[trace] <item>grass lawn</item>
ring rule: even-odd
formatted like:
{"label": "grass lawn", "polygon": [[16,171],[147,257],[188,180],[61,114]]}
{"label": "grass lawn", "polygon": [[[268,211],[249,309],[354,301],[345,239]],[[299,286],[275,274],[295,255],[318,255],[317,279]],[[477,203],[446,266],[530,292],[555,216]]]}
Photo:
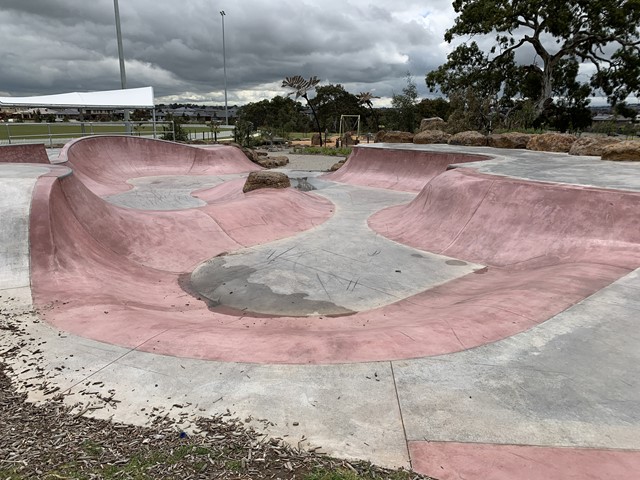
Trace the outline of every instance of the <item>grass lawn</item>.
{"label": "grass lawn", "polygon": [[[53,138],[72,138],[84,135],[99,134],[125,134],[125,126],[120,123],[116,124],[104,123],[84,123],[84,132],[81,123],[69,123],[44,124],[34,123],[0,123],[0,140],[8,140],[9,136],[13,139],[30,139],[37,140]],[[190,133],[205,133],[207,137],[212,135],[209,127],[205,125],[183,125],[183,128]],[[153,126],[149,124],[139,126],[133,121],[133,132],[143,134],[153,134]],[[156,128],[157,134],[161,135],[163,131],[163,124],[158,123]]]}

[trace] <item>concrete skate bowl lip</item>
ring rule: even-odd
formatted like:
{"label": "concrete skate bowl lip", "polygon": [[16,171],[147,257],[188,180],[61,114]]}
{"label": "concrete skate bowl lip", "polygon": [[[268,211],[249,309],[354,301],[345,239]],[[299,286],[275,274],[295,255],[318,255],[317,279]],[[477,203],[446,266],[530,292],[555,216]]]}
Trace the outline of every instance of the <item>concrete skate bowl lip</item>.
{"label": "concrete skate bowl lip", "polygon": [[58,162],[70,167],[78,178],[93,192],[101,196],[126,192],[134,187],[127,181],[134,178],[173,175],[217,175],[264,170],[249,160],[238,147],[226,145],[215,145],[204,148],[167,141],[140,137],[120,135],[106,135],[75,139],[66,144],[60,152]]}
{"label": "concrete skate bowl lip", "polygon": [[[501,263],[499,258],[482,274],[471,274],[384,307],[340,318],[314,317],[246,317],[210,311],[204,303],[187,296],[178,284],[179,277],[190,270],[201,259],[237,249],[240,244],[213,221],[217,213],[230,210],[247,212],[279,202],[284,194],[292,206],[303,205],[321,223],[331,208],[316,196],[291,190],[279,192],[256,192],[237,198],[232,206],[220,205],[209,217],[196,208],[182,212],[125,212],[106,203],[74,175],[63,178],[41,178],[34,189],[30,231],[33,300],[47,322],[65,331],[104,342],[148,352],[183,357],[252,363],[319,364],[381,361],[438,355],[464,350],[509,337],[537,325],[614,281],[637,266],[637,240],[621,227],[638,208],[639,194],[544,184],[478,174],[466,169],[453,169],[434,176],[412,203],[380,211],[369,220],[372,228],[389,237],[397,233],[389,222],[401,207],[410,219],[443,224],[440,246],[446,245],[447,219],[457,212],[434,208],[463,190],[471,192],[465,202],[470,205],[500,196],[501,189],[526,190],[529,199],[563,191],[582,192],[580,199],[590,205],[611,200],[610,214],[619,206],[623,213],[614,215],[611,235],[621,239],[615,246],[618,260],[612,262],[598,246],[597,235],[572,262],[562,262],[571,245],[546,256]],[[476,208],[465,221],[469,227],[478,228],[474,222],[491,211],[489,201],[486,208]],[[467,238],[460,227],[448,242],[462,252]],[[142,226],[132,242],[122,242],[122,231]],[[152,240],[167,227],[166,239],[174,239],[159,246]],[[198,241],[184,242],[179,232],[193,231]],[[604,265],[589,262],[588,253],[593,251]],[[505,205],[502,218],[516,219]],[[201,245],[209,245],[214,237],[215,245],[204,253]],[[412,235],[408,243],[417,241]]]}

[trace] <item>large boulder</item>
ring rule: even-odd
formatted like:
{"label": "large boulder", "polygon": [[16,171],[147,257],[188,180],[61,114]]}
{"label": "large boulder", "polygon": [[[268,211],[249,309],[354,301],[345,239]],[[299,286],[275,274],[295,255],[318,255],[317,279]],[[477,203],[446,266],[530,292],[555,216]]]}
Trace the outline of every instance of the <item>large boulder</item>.
{"label": "large boulder", "polygon": [[276,168],[281,167],[287,165],[289,161],[288,157],[284,156],[263,156],[258,159],[257,163],[261,166],[265,168]]}
{"label": "large boulder", "polygon": [[602,160],[625,161],[640,161],[640,140],[627,140],[603,147],[602,155],[601,156]]}
{"label": "large boulder", "polygon": [[431,130],[445,130],[447,123],[442,118],[438,117],[433,117],[429,118],[423,118],[421,121],[419,131]]}
{"label": "large boulder", "polygon": [[488,146],[496,148],[515,149],[526,149],[528,143],[532,136],[531,134],[520,133],[516,132],[506,132],[508,133],[496,134],[492,134],[487,137],[487,142]]}
{"label": "large boulder", "polygon": [[358,144],[358,141],[352,137],[352,132],[348,132],[343,135],[342,139],[340,139],[342,147],[346,147],[356,145]]}
{"label": "large boulder", "polygon": [[533,135],[527,144],[527,149],[537,151],[557,152],[568,153],[571,148],[572,144],[576,141],[577,137],[575,135],[559,133],[544,133],[546,134]]}
{"label": "large boulder", "polygon": [[255,163],[258,163],[260,159],[260,153],[253,149],[247,148],[237,144],[231,144],[242,151],[249,160]]}
{"label": "large boulder", "polygon": [[414,134],[409,132],[395,131],[381,131],[376,136],[376,141],[384,143],[413,143]]}
{"label": "large boulder", "polygon": [[257,189],[270,188],[281,189],[290,187],[291,185],[289,177],[285,174],[281,172],[263,171],[256,171],[250,173],[243,188],[243,192],[246,193]]}
{"label": "large boulder", "polygon": [[596,156],[602,156],[604,146],[620,143],[620,140],[612,137],[594,137],[582,136],[575,141],[571,147],[569,154],[573,155]]}
{"label": "large boulder", "polygon": [[416,134],[413,139],[413,143],[418,144],[447,144],[452,135],[447,133],[440,130],[425,130]]}
{"label": "large boulder", "polygon": [[379,143],[383,141],[384,140],[382,140],[387,132],[385,130],[381,130],[377,132],[376,133],[374,136],[374,141],[375,143]]}
{"label": "large boulder", "polygon": [[311,145],[314,146],[322,146],[322,138],[320,134],[318,133],[314,133],[311,138]]}
{"label": "large boulder", "polygon": [[454,134],[450,139],[449,137],[448,143],[452,145],[473,146],[487,146],[487,140],[486,136],[479,132],[475,131],[464,131]]}
{"label": "large boulder", "polygon": [[336,171],[343,166],[346,161],[346,159],[343,159],[332,165],[329,170],[330,172]]}

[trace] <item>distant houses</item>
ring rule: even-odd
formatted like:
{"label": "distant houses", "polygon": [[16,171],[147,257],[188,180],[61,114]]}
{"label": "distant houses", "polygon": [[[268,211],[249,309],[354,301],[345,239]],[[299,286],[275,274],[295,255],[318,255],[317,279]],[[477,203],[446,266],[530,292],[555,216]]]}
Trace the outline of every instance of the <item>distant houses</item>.
{"label": "distant houses", "polygon": [[30,121],[57,122],[68,121],[72,119],[79,119],[80,115],[79,110],[74,108],[62,109],[38,108],[30,108],[28,109],[18,110],[14,112],[13,118],[17,120]]}
{"label": "distant houses", "polygon": [[640,114],[636,115],[635,119],[628,117],[606,113],[598,113],[591,118],[594,123],[604,122],[620,124],[626,124],[631,123],[635,121],[640,121]]}
{"label": "distant houses", "polygon": [[[208,106],[175,106],[175,107],[159,105],[156,109],[156,120],[163,121],[170,117],[176,118],[180,118],[189,123],[194,123],[216,121],[225,121],[225,111],[224,107]],[[228,108],[229,121],[236,119],[237,111],[238,107],[234,106]]]}
{"label": "distant houses", "polygon": [[[17,122],[53,122],[86,121],[100,122],[115,121],[122,121],[124,114],[123,110],[107,109],[85,109],[81,111],[76,108],[59,109],[47,108],[31,108],[27,109],[9,108],[0,109],[0,121]],[[187,106],[175,105],[157,105],[156,110],[156,121],[162,122],[172,118],[191,123],[203,123],[213,121],[225,122],[225,107],[211,106]],[[230,123],[236,119],[238,106],[228,107],[228,114]],[[144,117],[151,119],[152,115],[150,111]]]}

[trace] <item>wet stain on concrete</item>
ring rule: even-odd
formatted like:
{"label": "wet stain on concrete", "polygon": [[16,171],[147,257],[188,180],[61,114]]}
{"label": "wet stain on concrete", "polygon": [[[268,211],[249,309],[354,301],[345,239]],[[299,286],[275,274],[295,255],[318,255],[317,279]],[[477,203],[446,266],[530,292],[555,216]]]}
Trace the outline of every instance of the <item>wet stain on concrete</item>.
{"label": "wet stain on concrete", "polygon": [[448,260],[445,262],[447,265],[456,266],[464,266],[468,265],[468,263],[464,261],[458,260],[452,259],[454,260]]}
{"label": "wet stain on concrete", "polygon": [[227,266],[224,258],[216,257],[197,268],[192,274],[181,279],[181,285],[185,291],[205,301],[211,309],[217,311],[221,308],[230,308],[238,311],[255,313],[268,316],[303,316],[320,315],[331,316],[352,315],[354,311],[328,301],[311,300],[306,293],[279,294],[275,292],[267,285],[251,282],[248,278],[258,270],[248,266]]}

